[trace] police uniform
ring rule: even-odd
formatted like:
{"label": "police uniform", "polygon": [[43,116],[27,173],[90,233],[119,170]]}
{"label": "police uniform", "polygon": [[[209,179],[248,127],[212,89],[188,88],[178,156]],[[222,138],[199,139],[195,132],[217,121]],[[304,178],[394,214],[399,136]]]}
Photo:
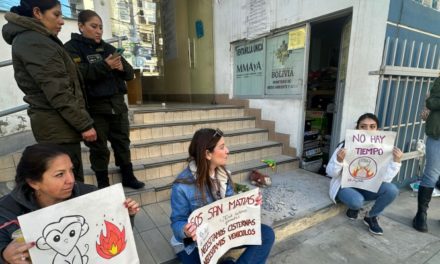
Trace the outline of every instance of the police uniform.
{"label": "police uniform", "polygon": [[90,149],[90,161],[97,178],[99,189],[109,185],[108,176],[108,168],[110,152],[107,146],[107,141],[110,141],[114,153],[116,165],[120,167],[122,176],[122,182],[124,186],[135,188],[142,188],[144,183],[137,181],[133,173],[130,152],[128,109],[124,101],[124,95],[127,91],[127,87],[125,82],[134,78],[134,70],[126,60],[122,57],[123,71],[113,69],[104,61],[108,56],[116,51],[115,47],[103,41],[97,44],[94,40],[86,38],[79,34],[73,33],[69,42],[65,43],[65,47],[77,64],[84,79],[88,104],[88,110],[94,121],[94,127],[97,132],[98,139],[94,142],[87,142],[86,144]]}

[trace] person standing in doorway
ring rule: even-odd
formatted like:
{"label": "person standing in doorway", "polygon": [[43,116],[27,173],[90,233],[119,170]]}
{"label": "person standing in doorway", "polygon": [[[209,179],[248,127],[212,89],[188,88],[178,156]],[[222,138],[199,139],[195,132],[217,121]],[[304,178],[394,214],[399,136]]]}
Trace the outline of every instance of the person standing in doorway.
{"label": "person standing in doorway", "polygon": [[124,95],[128,90],[125,82],[134,78],[134,70],[122,56],[116,52],[116,48],[102,40],[103,28],[102,21],[99,15],[91,10],[83,10],[78,15],[78,23],[80,34],[72,33],[71,40],[64,44],[78,66],[85,80],[86,88],[86,94],[89,104],[89,111],[94,121],[98,137],[96,141],[86,143],[90,150],[90,158],[91,166],[97,178],[98,188],[103,188],[109,186],[108,168],[110,153],[106,141],[110,141],[114,154],[116,165],[120,167],[123,186],[130,187],[136,189],[143,188],[145,184],[137,180],[133,172],[130,151],[128,108],[124,100]]}
{"label": "person standing in doorway", "polygon": [[440,77],[435,80],[430,92],[430,96],[426,99],[426,106],[430,111],[426,123],[425,132],[427,136],[426,145],[426,162],[422,179],[418,191],[418,209],[416,215],[413,220],[413,227],[420,232],[428,232],[427,219],[427,212],[434,188],[435,187],[440,188],[440,111]]}
{"label": "person standing in doorway", "polygon": [[[377,193],[357,188],[353,188],[349,187],[345,188],[341,188],[342,174],[346,152],[344,141],[338,145],[327,166],[326,172],[332,179],[330,183],[329,193],[330,197],[335,203],[337,198],[348,207],[346,214],[348,218],[353,220],[357,219],[360,210],[363,206],[364,202],[374,200],[375,202],[370,210],[363,219],[365,224],[369,227],[370,232],[377,235],[382,235],[383,231],[378,222],[378,216],[382,213],[385,208],[393,202],[399,193],[398,189],[391,181],[396,176],[400,169],[401,165],[401,158],[403,154],[401,150],[395,147],[393,150],[393,160],[387,166],[386,174],[383,177],[383,181]],[[361,130],[378,130],[379,119],[373,113],[367,113],[360,116],[357,122],[356,129]]]}
{"label": "person standing in doorway", "polygon": [[57,36],[64,24],[60,2],[56,0],[21,0],[19,6],[12,7],[11,12],[5,13],[5,18],[8,22],[2,28],[3,37],[8,44],[12,45],[12,60],[16,82],[25,95],[23,100],[29,104],[28,113],[33,134],[38,143],[53,143],[61,145],[66,149],[74,165],[75,180],[83,183],[84,179],[82,166],[80,140],[90,142],[96,140],[96,132],[93,126],[93,120],[87,112],[86,105],[83,95],[81,79],[76,67],[63,45]]}

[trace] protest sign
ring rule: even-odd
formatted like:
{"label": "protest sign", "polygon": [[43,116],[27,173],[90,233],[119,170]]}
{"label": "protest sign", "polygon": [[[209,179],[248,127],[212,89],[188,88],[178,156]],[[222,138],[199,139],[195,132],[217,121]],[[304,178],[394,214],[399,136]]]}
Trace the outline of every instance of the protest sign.
{"label": "protest sign", "polygon": [[246,245],[261,245],[261,206],[256,204],[256,199],[258,196],[259,189],[257,188],[252,190],[222,199],[193,211],[188,220],[197,226],[196,232],[198,249],[200,258],[202,264],[217,263],[218,259],[231,248]]}
{"label": "protest sign", "polygon": [[20,216],[18,218],[25,241],[36,241],[36,246],[28,250],[33,263],[114,263],[135,264],[139,263],[135,242],[127,209],[124,205],[125,197],[121,183],[103,189]]}
{"label": "protest sign", "polygon": [[347,150],[344,162],[344,166],[342,176],[342,181],[341,185],[343,188],[352,187],[363,189],[373,192],[377,192],[382,182],[387,169],[388,164],[392,161],[393,157],[392,152],[393,150],[396,133],[391,131],[378,131],[356,130],[346,130],[345,147]]}

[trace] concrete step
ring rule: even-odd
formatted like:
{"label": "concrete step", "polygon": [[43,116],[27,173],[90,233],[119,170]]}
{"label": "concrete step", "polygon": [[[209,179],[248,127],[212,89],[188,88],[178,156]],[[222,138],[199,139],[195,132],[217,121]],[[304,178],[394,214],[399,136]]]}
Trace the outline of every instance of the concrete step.
{"label": "concrete step", "polygon": [[[146,183],[146,187],[140,190],[136,190],[129,188],[124,188],[127,195],[137,200],[143,205],[161,201],[169,199],[171,183],[173,182],[175,178],[187,165],[187,163],[185,159],[180,162],[178,170],[176,169],[175,164],[171,161],[165,161],[163,164],[164,167],[172,168],[176,170],[174,171],[154,167],[149,169],[135,168],[135,174],[138,179],[142,180]],[[246,182],[250,171],[254,169],[257,169],[263,173],[270,175],[276,172],[280,172],[294,169],[299,167],[299,159],[283,155],[269,156],[277,162],[277,169],[274,171],[259,159],[250,160],[246,162],[228,165],[227,167],[231,172],[231,176],[234,182],[241,183]],[[109,174],[111,184],[122,181],[118,172]],[[144,180],[142,172],[149,172],[154,171],[158,172],[155,177],[147,180]],[[92,184],[96,184],[95,177],[91,174],[86,176],[86,182]],[[153,162],[150,166],[155,166]]]}
{"label": "concrete step", "polygon": [[156,106],[136,108],[131,108],[132,119],[134,124],[161,124],[166,122],[181,121],[198,121],[202,119],[206,119],[227,118],[244,116],[244,108],[230,105],[200,105],[196,106],[194,105],[190,106],[180,105],[169,107]]}
{"label": "concrete step", "polygon": [[[145,159],[141,159],[133,160],[133,169],[137,178],[142,181],[147,181],[171,176],[175,176],[186,166],[186,162],[188,157],[187,153],[182,152],[177,154],[150,157]],[[234,145],[229,148],[228,164],[231,166],[237,163],[241,163],[253,160],[258,160],[270,158],[282,154],[282,147],[281,143],[270,141],[264,141],[245,144]],[[109,174],[112,182],[120,182],[119,168],[114,165],[114,163],[109,164]],[[88,183],[93,183],[88,179],[95,174],[90,168],[88,164],[84,164],[84,169],[85,181]]]}
{"label": "concrete step", "polygon": [[201,128],[211,127],[220,129],[224,132],[233,131],[239,129],[244,129],[255,128],[255,117],[232,117],[228,118],[214,118],[202,119],[195,121],[177,121],[165,122],[158,124],[134,124],[130,125],[130,141],[136,141],[158,139],[165,137],[173,137],[187,135],[193,135],[194,132]]}
{"label": "concrete step", "polygon": [[[132,142],[130,148],[132,161],[143,159],[166,156],[176,154],[187,153],[188,148],[193,135],[183,135],[181,136],[165,137],[157,139],[141,140]],[[241,129],[225,132],[224,137],[228,147],[240,144],[249,144],[268,140],[268,129],[251,128]],[[84,164],[89,164],[89,148],[84,145],[82,149],[82,159]],[[108,144],[111,151],[110,158],[110,163],[114,163],[114,156],[110,146],[110,144]]]}
{"label": "concrete step", "polygon": [[[326,220],[342,212],[344,208],[338,205],[334,205],[328,197],[328,193],[329,179],[325,177],[300,169],[293,169],[272,175],[273,186],[262,189],[263,195],[262,222],[273,226],[276,236],[276,244],[294,235],[299,232]],[[161,263],[178,263],[169,242],[172,235],[169,217],[171,213],[170,200],[163,201],[143,206],[141,212],[135,217],[135,236],[139,254],[141,260],[140,264]]]}

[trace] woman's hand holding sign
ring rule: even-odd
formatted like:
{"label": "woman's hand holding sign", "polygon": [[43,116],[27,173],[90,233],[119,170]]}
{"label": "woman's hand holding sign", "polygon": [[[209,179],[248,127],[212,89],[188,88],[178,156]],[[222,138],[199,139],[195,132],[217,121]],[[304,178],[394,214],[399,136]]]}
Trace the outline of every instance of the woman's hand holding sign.
{"label": "woman's hand holding sign", "polygon": [[195,241],[197,240],[196,231],[196,225],[192,223],[187,223],[184,227],[184,233],[186,237],[192,238],[193,241]]}
{"label": "woman's hand holding sign", "polygon": [[21,263],[23,264],[32,262],[29,259],[29,254],[28,250],[34,246],[35,246],[35,243],[33,242],[28,243],[24,243],[24,241],[20,241],[20,239],[14,239],[5,249],[3,252],[2,256],[5,261],[10,264],[17,263]]}
{"label": "woman's hand holding sign", "polygon": [[394,146],[393,153],[393,158],[394,162],[400,163],[401,161],[401,159],[403,155],[403,153],[399,148],[395,147]]}
{"label": "woman's hand holding sign", "polygon": [[344,148],[342,148],[338,151],[337,156],[337,161],[340,163],[342,163],[345,158],[346,153],[346,149]]}
{"label": "woman's hand holding sign", "polygon": [[259,192],[255,202],[255,205],[262,205],[263,201],[262,193],[260,192]]}
{"label": "woman's hand holding sign", "polygon": [[128,198],[124,201],[124,205],[128,210],[129,215],[132,216],[136,214],[140,211],[140,207],[138,203],[134,200],[130,198]]}

